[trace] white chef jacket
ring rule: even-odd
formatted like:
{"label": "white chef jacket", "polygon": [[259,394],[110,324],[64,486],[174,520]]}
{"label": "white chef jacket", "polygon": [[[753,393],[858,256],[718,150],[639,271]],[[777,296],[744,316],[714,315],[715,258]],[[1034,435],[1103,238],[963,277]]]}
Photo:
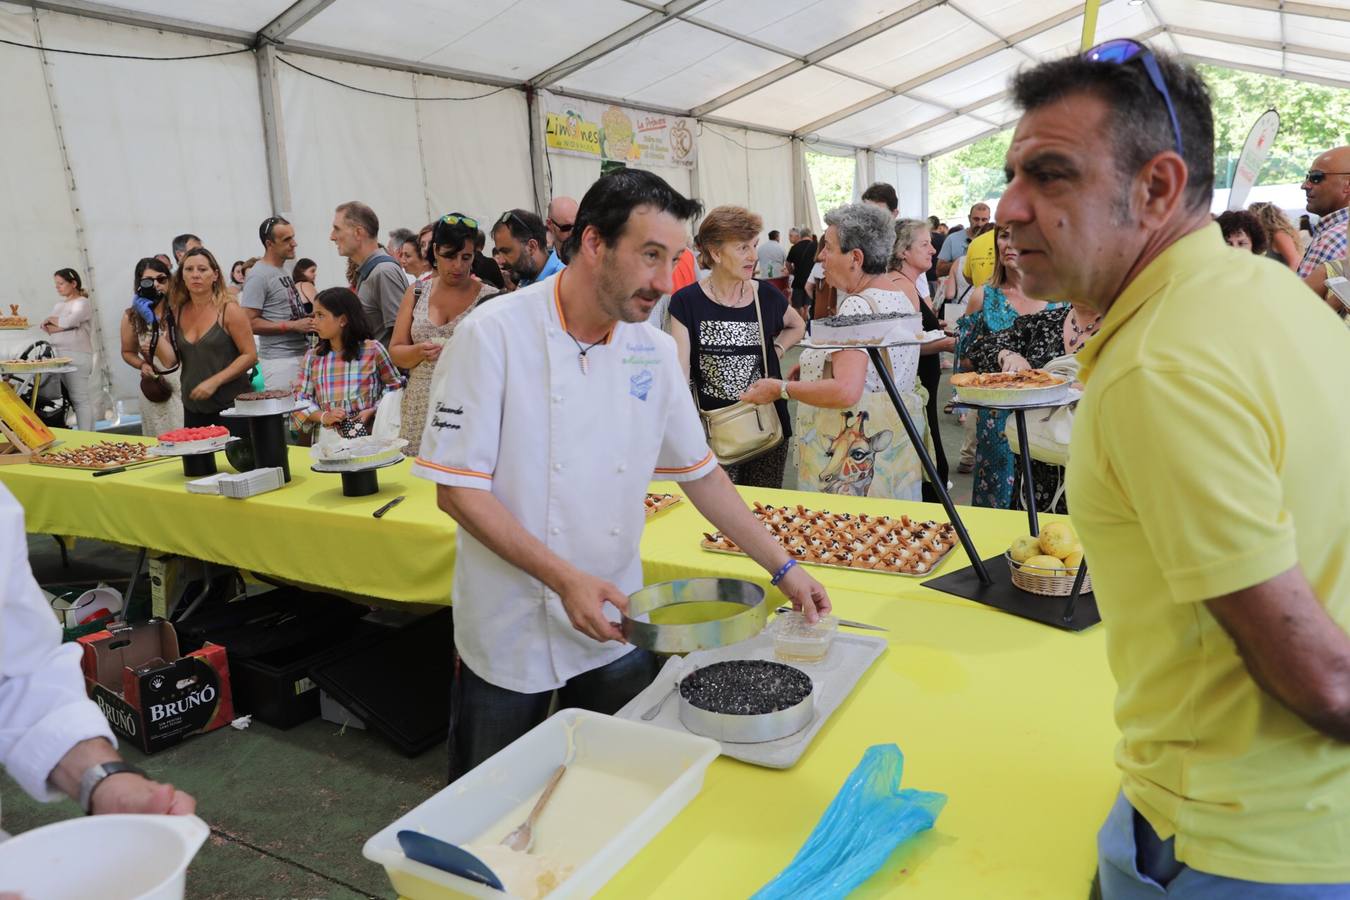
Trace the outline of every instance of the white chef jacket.
{"label": "white chef jacket", "polygon": [[77,742],[101,736],[115,742],[105,717],[87,695],[80,666],[81,651],[77,643],[61,644],[61,627],[42,594],[29,566],[22,506],[4,486],[0,484],[0,763],[26,793],[38,800],[50,801],[62,796],[48,785],[48,777],[57,764]]}
{"label": "white chef jacket", "polygon": [[[617,323],[605,342],[588,350],[589,374],[581,373],[578,346],[567,332],[557,288],[566,271],[477,308],[461,322],[436,367],[420,454],[412,473],[441,484],[492,491],[530,534],[578,568],[631,594],[644,585],[638,549],[645,521],[643,497],[651,479],[694,480],[710,473],[718,463],[710,450],[677,358],[673,338],[645,323]],[[455,647],[469,669],[493,685],[532,694],[560,687],[574,676],[608,664],[634,649],[618,642],[600,643],[572,628],[558,596],[527,573],[508,564],[461,527],[453,582]]]}

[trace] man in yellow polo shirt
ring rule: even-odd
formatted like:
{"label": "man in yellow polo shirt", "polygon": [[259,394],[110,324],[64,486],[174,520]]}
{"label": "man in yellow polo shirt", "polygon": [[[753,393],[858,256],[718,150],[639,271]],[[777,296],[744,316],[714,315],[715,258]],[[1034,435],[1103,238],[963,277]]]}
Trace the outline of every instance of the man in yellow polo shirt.
{"label": "man in yellow polo shirt", "polygon": [[1341,463],[1350,440],[1350,420],[1339,414],[1350,379],[1350,333],[1285,267],[1228,248],[1209,219],[1213,166],[1213,118],[1204,84],[1192,68],[1130,42],[1112,42],[1078,58],[1051,62],[1017,75],[1011,93],[1024,111],[1007,156],[1009,184],[996,216],[1010,227],[1028,295],[1079,300],[1105,313],[1098,333],[1079,354],[1086,390],[1074,427],[1068,475],[1069,505],[1092,571],[1114,676],[1122,791],[1099,836],[1098,871],[1103,898],[1225,898],[1350,898],[1350,509],[1350,469]]}
{"label": "man in yellow polo shirt", "polygon": [[985,226],[981,234],[970,241],[965,254],[965,261],[962,268],[962,274],[974,289],[989,283],[995,267],[997,223],[991,222]]}

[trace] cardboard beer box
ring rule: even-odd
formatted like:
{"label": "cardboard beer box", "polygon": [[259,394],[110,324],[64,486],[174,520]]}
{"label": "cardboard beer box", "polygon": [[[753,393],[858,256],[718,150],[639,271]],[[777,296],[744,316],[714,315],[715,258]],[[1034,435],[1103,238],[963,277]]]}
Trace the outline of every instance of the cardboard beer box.
{"label": "cardboard beer box", "polygon": [[226,648],[210,643],[185,656],[180,656],[177,635],[171,623],[157,617],[143,623],[121,624],[78,638],[83,650],[82,666],[89,694],[108,719],[114,731],[148,754],[174,745],[192,735],[213,730],[230,722],[234,717]]}

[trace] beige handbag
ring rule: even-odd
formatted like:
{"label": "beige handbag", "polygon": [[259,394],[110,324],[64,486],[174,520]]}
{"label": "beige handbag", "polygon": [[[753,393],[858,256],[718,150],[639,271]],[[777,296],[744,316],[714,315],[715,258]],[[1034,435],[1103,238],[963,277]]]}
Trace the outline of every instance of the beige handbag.
{"label": "beige handbag", "polygon": [[[742,462],[774,449],[785,439],[775,403],[761,405],[738,401],[728,406],[709,411],[698,409],[710,447],[720,464],[727,466]],[[768,377],[767,354],[758,293],[754,301],[764,368],[764,377]],[[698,405],[698,392],[694,391],[695,404]]]}

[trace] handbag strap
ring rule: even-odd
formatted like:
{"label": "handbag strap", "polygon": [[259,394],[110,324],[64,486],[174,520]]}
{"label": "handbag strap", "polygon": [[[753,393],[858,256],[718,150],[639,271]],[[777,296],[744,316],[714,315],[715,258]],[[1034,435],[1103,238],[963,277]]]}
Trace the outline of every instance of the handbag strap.
{"label": "handbag strap", "polygon": [[[754,306],[758,328],[759,342],[763,364],[764,377],[768,378],[767,352],[766,345],[767,341],[763,324],[758,291],[756,290],[754,296]],[[699,392],[692,374],[694,370],[691,359],[691,371],[690,386],[694,399],[696,410],[700,413],[706,413],[699,401]]]}
{"label": "handbag strap", "polygon": [[172,314],[166,303],[165,317],[169,320],[169,327],[164,330],[174,351],[176,363],[170,368],[162,370],[156,365],[154,353],[160,334],[159,326],[160,318],[156,317],[152,323],[151,340],[149,345],[144,354],[146,361],[157,375],[171,374],[181,368],[181,362],[176,341],[176,330],[171,319]]}

